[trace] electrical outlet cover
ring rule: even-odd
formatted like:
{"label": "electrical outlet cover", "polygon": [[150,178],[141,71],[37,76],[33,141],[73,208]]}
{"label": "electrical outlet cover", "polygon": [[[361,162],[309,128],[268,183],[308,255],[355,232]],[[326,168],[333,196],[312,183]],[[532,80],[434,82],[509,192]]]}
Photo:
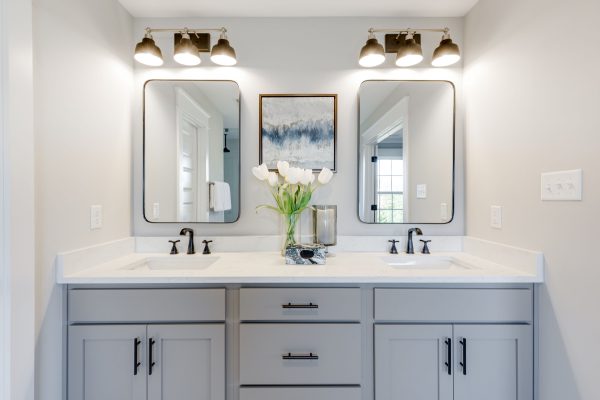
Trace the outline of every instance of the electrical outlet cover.
{"label": "electrical outlet cover", "polygon": [[493,228],[497,229],[501,229],[502,227],[502,207],[493,205],[490,209],[490,226]]}
{"label": "electrical outlet cover", "polygon": [[102,228],[103,220],[102,210],[102,206],[100,205],[92,205],[90,208],[90,230],[94,230]]}
{"label": "electrical outlet cover", "polygon": [[541,173],[541,201],[582,201],[582,169],[577,169],[575,170]]}

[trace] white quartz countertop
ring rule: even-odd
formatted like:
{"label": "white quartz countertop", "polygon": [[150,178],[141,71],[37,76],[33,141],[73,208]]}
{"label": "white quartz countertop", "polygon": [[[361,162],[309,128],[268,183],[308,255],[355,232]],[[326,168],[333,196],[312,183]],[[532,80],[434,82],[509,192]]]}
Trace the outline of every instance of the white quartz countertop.
{"label": "white quartz countertop", "polygon": [[[328,258],[326,265],[286,265],[284,259],[278,252],[268,251],[238,252],[215,252],[210,255],[197,254],[193,255],[181,254],[173,255],[151,252],[135,252],[135,245],[124,242],[111,242],[113,246],[104,252],[96,247],[62,254],[57,257],[57,282],[61,284],[210,284],[221,283],[225,284],[330,283],[356,284],[367,283],[532,283],[543,281],[543,256],[539,253],[508,247],[505,253],[491,242],[465,243],[463,247],[473,251],[456,251],[434,252],[430,255],[391,255],[384,252],[340,252]],[[402,266],[407,259],[415,266]],[[481,253],[490,256],[481,258]],[[400,265],[392,266],[398,260]]]}

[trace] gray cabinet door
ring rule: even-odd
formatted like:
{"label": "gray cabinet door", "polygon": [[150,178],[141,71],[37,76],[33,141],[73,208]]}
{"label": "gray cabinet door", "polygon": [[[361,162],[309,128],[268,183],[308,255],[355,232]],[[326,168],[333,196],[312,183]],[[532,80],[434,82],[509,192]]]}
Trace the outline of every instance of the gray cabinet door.
{"label": "gray cabinet door", "polygon": [[395,400],[399,399],[414,400],[452,400],[453,375],[449,374],[448,367],[448,348],[447,341],[452,338],[453,329],[451,325],[375,325],[375,400]]}
{"label": "gray cabinet door", "polygon": [[[146,325],[96,325],[94,326],[72,326],[68,328],[69,341],[68,352],[68,400],[146,400],[145,340],[146,334]],[[137,346],[137,351],[139,366],[135,366]]]}
{"label": "gray cabinet door", "polygon": [[148,400],[225,400],[225,329],[223,324],[204,324],[202,325],[148,325],[148,342],[155,341],[151,349],[148,343],[148,364],[151,356],[154,363],[151,370],[148,365]]}
{"label": "gray cabinet door", "polygon": [[[533,396],[533,354],[531,325],[456,325],[454,329],[456,354],[455,361],[456,371],[454,385],[455,400],[531,400]],[[466,370],[464,365],[466,360]]]}

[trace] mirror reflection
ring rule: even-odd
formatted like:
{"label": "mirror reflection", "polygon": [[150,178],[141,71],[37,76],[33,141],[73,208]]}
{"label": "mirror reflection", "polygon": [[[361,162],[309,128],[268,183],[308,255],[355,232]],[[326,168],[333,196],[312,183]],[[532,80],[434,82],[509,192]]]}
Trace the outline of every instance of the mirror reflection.
{"label": "mirror reflection", "polygon": [[239,88],[235,82],[227,81],[150,80],[144,86],[144,218],[150,222],[200,222],[223,223],[236,221],[239,216],[240,134],[239,123],[240,119]]}
{"label": "mirror reflection", "polygon": [[454,139],[454,86],[448,81],[364,81],[360,87],[359,100],[359,212],[360,221],[370,223],[449,223],[453,215]]}

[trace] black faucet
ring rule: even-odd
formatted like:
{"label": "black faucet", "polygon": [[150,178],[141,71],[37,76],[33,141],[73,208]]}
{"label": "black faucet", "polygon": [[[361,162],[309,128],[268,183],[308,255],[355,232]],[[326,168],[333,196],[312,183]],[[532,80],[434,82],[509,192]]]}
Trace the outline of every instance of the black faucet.
{"label": "black faucet", "polygon": [[412,239],[413,231],[417,235],[421,235],[423,234],[420,228],[412,228],[408,230],[407,247],[406,253],[409,254],[414,254],[414,249]]}
{"label": "black faucet", "polygon": [[193,229],[189,228],[184,228],[180,231],[180,235],[184,236],[189,233],[189,240],[187,254],[195,254],[194,243],[194,233]]}
{"label": "black faucet", "polygon": [[389,254],[398,254],[396,246],[396,242],[397,244],[399,241],[394,239],[392,240],[388,240],[388,242],[392,243],[392,245],[389,252],[391,253]]}
{"label": "black faucet", "polygon": [[169,240],[170,243],[172,243],[172,247],[170,253],[172,255],[174,255],[178,254],[177,243],[181,241],[179,240],[177,240],[173,241]]}
{"label": "black faucet", "polygon": [[428,245],[431,241],[432,240],[419,240],[423,243],[422,254],[430,254],[430,251]]}
{"label": "black faucet", "polygon": [[209,248],[209,243],[211,243],[214,241],[210,240],[203,240],[202,242],[205,246],[204,245],[203,253],[204,255],[211,254],[211,252]]}

